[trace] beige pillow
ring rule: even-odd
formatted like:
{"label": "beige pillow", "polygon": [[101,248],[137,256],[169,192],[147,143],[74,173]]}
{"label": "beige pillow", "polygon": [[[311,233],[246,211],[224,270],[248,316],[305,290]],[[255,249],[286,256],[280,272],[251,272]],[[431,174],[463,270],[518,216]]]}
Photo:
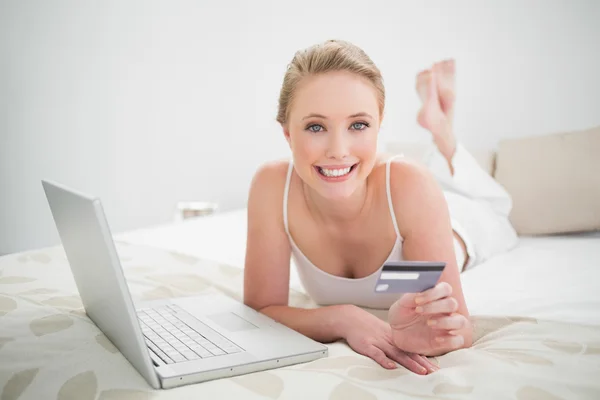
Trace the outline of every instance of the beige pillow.
{"label": "beige pillow", "polygon": [[567,133],[561,133],[518,139],[504,140],[499,143],[496,160],[495,178],[513,196],[513,208],[509,218],[519,235],[531,235],[588,231],[600,229],[600,126],[589,130]]}

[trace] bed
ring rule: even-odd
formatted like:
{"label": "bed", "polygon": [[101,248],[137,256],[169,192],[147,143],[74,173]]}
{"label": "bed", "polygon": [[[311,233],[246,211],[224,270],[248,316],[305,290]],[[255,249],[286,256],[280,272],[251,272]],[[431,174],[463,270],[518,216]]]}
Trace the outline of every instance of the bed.
{"label": "bed", "polygon": [[[199,398],[290,399],[294,398],[361,399],[391,398],[448,399],[598,399],[600,393],[600,232],[593,233],[521,238],[517,247],[462,274],[465,295],[475,326],[475,342],[472,347],[433,358],[442,370],[427,376],[414,375],[401,367],[392,371],[384,370],[372,361],[355,353],[343,342],[329,344],[329,357],[308,363],[162,391],[153,390],[85,314],[62,248],[58,246],[0,257],[0,399],[176,399]],[[246,227],[245,210],[241,209],[172,224],[115,235],[119,255],[134,298],[140,300],[193,295],[208,291],[218,291],[241,300]],[[296,274],[292,269],[290,304],[303,307],[317,307],[304,292]]]}

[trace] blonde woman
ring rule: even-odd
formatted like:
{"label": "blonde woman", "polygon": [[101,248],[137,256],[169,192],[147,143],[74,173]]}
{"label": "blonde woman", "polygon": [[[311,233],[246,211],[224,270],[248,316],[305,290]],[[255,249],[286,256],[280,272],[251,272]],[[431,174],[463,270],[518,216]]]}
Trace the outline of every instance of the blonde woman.
{"label": "blonde woman", "polygon": [[[361,49],[344,41],[327,41],[296,53],[285,75],[280,94],[277,118],[292,152],[293,160],[266,163],[257,171],[251,185],[248,204],[248,230],[245,268],[244,303],[320,343],[343,339],[356,351],[371,358],[386,368],[397,368],[396,361],[415,373],[426,374],[439,369],[426,358],[472,345],[473,330],[460,283],[460,272],[497,252],[511,247],[516,237],[507,219],[511,205],[510,196],[484,172],[456,140],[452,130],[454,106],[454,62],[440,62],[417,76],[417,90],[423,103],[417,122],[432,133],[437,149],[429,158],[426,167],[399,157],[385,158],[377,154],[378,131],[384,115],[385,93],[380,71]],[[375,283],[384,262],[401,260],[445,261],[447,265],[437,286],[422,293],[398,295],[374,293]],[[299,276],[308,294],[323,307],[315,309],[301,309],[288,306],[290,258],[295,261]],[[388,323],[374,316],[361,307],[388,309]]]}

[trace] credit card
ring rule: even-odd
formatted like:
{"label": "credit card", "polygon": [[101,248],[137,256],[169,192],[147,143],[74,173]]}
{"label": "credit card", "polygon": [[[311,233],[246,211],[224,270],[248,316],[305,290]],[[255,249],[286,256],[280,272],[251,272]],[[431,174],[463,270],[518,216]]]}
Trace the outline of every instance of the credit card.
{"label": "credit card", "polygon": [[435,286],[439,280],[442,273],[446,265],[446,262],[406,261],[389,262],[384,265],[376,283],[375,290],[376,293],[417,293],[422,292]]}

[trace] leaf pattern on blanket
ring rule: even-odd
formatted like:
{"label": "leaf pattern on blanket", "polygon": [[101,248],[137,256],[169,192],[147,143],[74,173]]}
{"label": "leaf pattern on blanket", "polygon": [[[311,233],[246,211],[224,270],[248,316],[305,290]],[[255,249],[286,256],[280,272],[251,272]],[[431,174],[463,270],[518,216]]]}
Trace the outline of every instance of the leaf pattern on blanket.
{"label": "leaf pattern on blanket", "polygon": [[207,280],[199,275],[187,273],[173,273],[171,274],[160,274],[147,276],[148,279],[157,283],[165,285],[167,287],[189,294],[204,291],[212,285]]}
{"label": "leaf pattern on blanket", "polygon": [[526,353],[522,350],[504,349],[486,349],[485,351],[489,354],[496,356],[505,361],[512,362],[512,363],[519,362],[527,364],[547,365],[551,365],[555,364],[550,360],[536,355]]}
{"label": "leaf pattern on blanket", "polygon": [[281,394],[284,388],[284,382],[280,377],[270,372],[261,372],[257,373],[245,375],[232,378],[232,381],[257,394],[273,399],[277,399]]}
{"label": "leaf pattern on blanket", "polygon": [[36,252],[38,253],[34,253],[31,255],[31,259],[36,262],[39,263],[47,264],[51,262],[52,259],[48,254],[40,252]]}
{"label": "leaf pattern on blanket", "polygon": [[18,294],[22,296],[43,295],[53,294],[59,292],[58,290],[47,288],[36,288],[38,289],[33,289],[25,291],[18,293]]}
{"label": "leaf pattern on blanket", "polygon": [[116,353],[119,351],[118,350],[110,341],[104,334],[100,333],[101,334],[96,335],[95,339],[97,343],[101,345],[104,348],[111,353]]}
{"label": "leaf pattern on blanket", "polygon": [[155,288],[144,292],[140,295],[142,300],[154,300],[170,298],[176,297],[172,290],[165,286],[159,286]]}
{"label": "leaf pattern on blanket", "polygon": [[0,284],[16,284],[27,283],[31,282],[36,281],[36,278],[25,277],[15,276],[3,276],[5,277],[0,277]]}
{"label": "leaf pattern on blanket", "polygon": [[219,269],[221,273],[225,275],[230,277],[234,277],[238,276],[242,274],[242,270],[243,269],[224,264],[219,264]]}
{"label": "leaf pattern on blanket", "polygon": [[472,393],[474,386],[469,386],[459,385],[447,382],[436,385],[433,390],[433,393],[437,395],[444,394],[448,394],[452,395],[459,394],[467,394]]}
{"label": "leaf pattern on blanket", "polygon": [[97,379],[95,373],[92,371],[86,371],[71,378],[63,384],[58,393],[58,400],[95,400],[97,389]]}
{"label": "leaf pattern on blanket", "polygon": [[89,319],[85,310],[86,309],[80,308],[82,309],[77,309],[69,311],[69,314],[76,315],[74,316],[82,317],[86,319]]}
{"label": "leaf pattern on blanket", "polygon": [[506,318],[486,317],[471,317],[471,321],[474,328],[473,335],[473,340],[474,344],[486,338],[490,334],[510,325],[515,323]]}
{"label": "leaf pattern on blanket", "polygon": [[345,400],[349,399],[358,400],[377,400],[377,398],[374,394],[370,393],[359,387],[348,382],[342,382],[336,386],[330,395],[328,400]]}
{"label": "leaf pattern on blanket", "polygon": [[123,389],[108,389],[110,390],[105,390],[100,393],[98,400],[148,400],[156,397],[154,395],[152,392],[146,391]]}
{"label": "leaf pattern on blanket", "polygon": [[[367,357],[357,354],[342,341],[329,345],[330,357],[277,370],[232,378],[171,390],[152,391],[127,362],[115,362],[115,356],[121,357],[112,343],[95,328],[82,309],[68,309],[75,306],[77,292],[67,261],[59,250],[44,250],[51,259],[49,265],[35,264],[29,253],[23,257],[25,264],[17,261],[18,255],[0,256],[0,274],[2,278],[12,276],[31,276],[38,281],[0,286],[0,377],[0,400],[8,400],[57,398],[57,391],[61,390],[59,399],[132,400],[153,398],[274,398],[301,397],[309,385],[313,398],[353,399],[395,398],[452,399],[472,398],[557,399],[559,395],[567,399],[600,399],[600,382],[594,373],[600,362],[600,327],[508,316],[473,316],[479,340],[473,348],[453,352],[437,357],[443,367],[436,375],[420,376],[401,368],[386,370]],[[232,297],[242,295],[241,275],[228,270],[221,271],[218,263],[201,260],[191,266],[172,257],[165,251],[131,245],[124,254],[133,258],[128,267],[135,296],[154,292],[156,296],[178,296],[199,288],[184,281],[190,276],[198,276],[202,284],[211,284],[210,290],[225,292]],[[290,292],[290,305],[296,303],[306,307],[312,302],[303,292]],[[32,319],[38,321],[39,335],[32,333]],[[53,358],[52,363],[47,362],[47,353],[68,355]],[[52,316],[41,318],[50,314],[60,314],[58,327]],[[37,358],[31,350],[41,350]],[[572,368],[573,359],[580,368]],[[176,275],[180,277],[172,280],[167,277]],[[19,360],[5,363],[1,360]]]}
{"label": "leaf pattern on blanket", "polygon": [[22,255],[17,258],[17,261],[21,263],[27,263],[31,261],[39,263],[46,264],[50,263],[52,259],[48,254],[40,252],[34,252],[36,253],[31,253]]}
{"label": "leaf pattern on blanket", "polygon": [[600,383],[596,383],[595,386],[591,386],[583,385],[579,386],[571,385],[566,385],[573,393],[577,395],[576,399],[600,399]]}
{"label": "leaf pattern on blanket", "polygon": [[11,298],[4,296],[0,296],[0,316],[6,315],[7,313],[12,311],[16,309],[17,305],[16,301]]}
{"label": "leaf pattern on blanket", "polygon": [[198,263],[199,259],[193,256],[188,255],[172,251],[168,253],[175,259],[181,263],[188,265],[193,265]]}
{"label": "leaf pattern on blanket", "polygon": [[516,394],[516,398],[519,400],[562,400],[562,397],[558,397],[542,389],[530,386],[524,386],[519,389]]}
{"label": "leaf pattern on blanket", "polygon": [[61,296],[53,297],[42,302],[43,304],[51,306],[56,308],[69,310],[82,309],[83,305],[80,297],[72,295],[73,296]]}
{"label": "leaf pattern on blanket", "polygon": [[475,317],[471,317],[471,322],[473,325],[473,344],[475,345],[487,342],[492,338],[491,334],[499,331],[511,325],[519,323],[524,323],[537,324],[538,320],[534,318],[524,317],[486,317],[479,316]]}
{"label": "leaf pattern on blanket", "polygon": [[392,379],[396,379],[402,376],[408,375],[410,373],[406,368],[402,367],[398,367],[397,369],[391,370],[384,369],[383,367],[357,367],[351,368],[348,372],[348,376],[365,381],[379,381]]}
{"label": "leaf pattern on blanket", "polygon": [[42,336],[48,334],[55,333],[66,329],[72,326],[74,322],[69,316],[62,314],[56,314],[33,320],[30,324],[30,328],[33,333],[37,336]]}
{"label": "leaf pattern on blanket", "polygon": [[600,354],[600,342],[595,342],[597,343],[593,343],[587,344],[586,349],[584,353],[586,355],[593,355]]}
{"label": "leaf pattern on blanket", "polygon": [[138,265],[136,266],[130,266],[126,268],[126,273],[137,274],[147,274],[151,273],[156,272],[160,269],[159,268],[155,266]]}
{"label": "leaf pattern on blanket", "polygon": [[542,342],[545,346],[557,351],[559,351],[571,354],[576,354],[580,353],[583,348],[583,344],[572,342],[563,342],[555,340],[546,339]]}
{"label": "leaf pattern on blanket", "polygon": [[321,358],[306,364],[301,368],[306,369],[324,370],[335,369],[345,369],[352,366],[365,366],[372,367],[377,364],[372,360],[368,358],[364,357],[350,356],[341,356],[339,357],[333,357]]}
{"label": "leaf pattern on blanket", "polygon": [[0,350],[1,350],[3,346],[7,343],[11,341],[13,341],[16,339],[9,337],[0,337]]}
{"label": "leaf pattern on blanket", "polygon": [[35,368],[26,370],[13,374],[6,384],[0,396],[0,400],[18,399],[25,390],[32,382],[39,371],[39,368]]}

